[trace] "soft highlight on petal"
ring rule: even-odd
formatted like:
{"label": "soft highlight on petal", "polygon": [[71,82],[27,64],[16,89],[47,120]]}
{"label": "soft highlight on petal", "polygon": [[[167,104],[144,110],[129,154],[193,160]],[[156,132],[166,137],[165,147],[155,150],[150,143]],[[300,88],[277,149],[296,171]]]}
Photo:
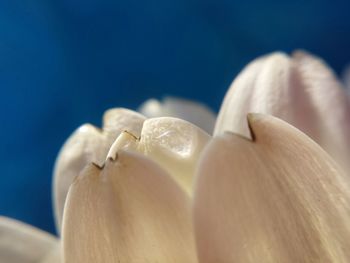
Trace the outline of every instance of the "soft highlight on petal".
{"label": "soft highlight on petal", "polygon": [[139,111],[146,116],[150,118],[161,117],[174,117],[186,120],[196,125],[204,130],[210,134],[212,134],[215,124],[216,118],[216,114],[209,108],[203,104],[188,100],[177,98],[171,97],[167,97],[160,101],[153,99],[148,100],[140,106]]}
{"label": "soft highlight on petal", "polygon": [[16,220],[4,217],[0,217],[0,262],[13,263],[36,263],[42,260],[58,246],[58,240],[53,236],[45,232]]}
{"label": "soft highlight on petal", "polygon": [[202,151],[211,138],[207,133],[191,123],[180,119],[168,117],[152,118],[145,121],[142,129],[140,139],[128,132],[122,133],[113,144],[109,152],[108,157],[114,158],[114,157],[120,149],[125,149],[141,153],[154,161],[170,174],[173,178],[188,194],[192,195],[192,189],[193,179],[198,160]]}
{"label": "soft highlight on petal", "polygon": [[200,263],[225,262],[259,263],[278,262],[292,263],[299,262],[350,262],[350,202],[349,181],[332,159],[315,143],[303,133],[279,119],[262,115],[250,115],[249,120],[253,141],[238,135],[226,133],[214,139],[208,146],[200,162],[194,202],[194,219],[198,253]]}
{"label": "soft highlight on petal", "polygon": [[138,113],[133,111],[121,108],[117,108],[106,111],[103,118],[103,131],[89,124],[83,125],[74,132],[68,139],[62,148],[57,158],[54,173],[54,186],[53,184],[55,216],[55,218],[58,231],[60,228],[65,201],[68,190],[73,180],[81,171],[86,165],[92,162],[102,165],[105,160],[110,147],[114,141],[125,129],[139,136],[145,117]]}
{"label": "soft highlight on petal", "polygon": [[132,262],[196,262],[196,258],[192,230],[189,198],[178,186],[165,171],[158,167],[155,163],[140,155],[121,151],[117,155],[116,160],[108,159],[106,163],[102,169],[94,165],[88,166],[72,185],[69,192],[65,209],[62,235],[65,263],[83,262],[87,263],[106,262],[121,262],[125,263]]}

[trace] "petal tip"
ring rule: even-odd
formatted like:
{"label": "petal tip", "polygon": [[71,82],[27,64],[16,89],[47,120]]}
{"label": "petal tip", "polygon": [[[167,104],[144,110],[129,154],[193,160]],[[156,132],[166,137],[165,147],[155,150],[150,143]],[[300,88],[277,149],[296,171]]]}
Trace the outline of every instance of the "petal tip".
{"label": "petal tip", "polygon": [[248,126],[252,140],[253,141],[255,141],[257,137],[258,129],[260,128],[258,123],[265,120],[265,119],[269,118],[269,116],[264,114],[258,113],[249,113],[248,112],[247,117]]}
{"label": "petal tip", "polygon": [[100,165],[94,162],[92,162],[90,166],[90,167],[94,167],[95,169],[102,170],[104,168],[104,164],[102,165]]}

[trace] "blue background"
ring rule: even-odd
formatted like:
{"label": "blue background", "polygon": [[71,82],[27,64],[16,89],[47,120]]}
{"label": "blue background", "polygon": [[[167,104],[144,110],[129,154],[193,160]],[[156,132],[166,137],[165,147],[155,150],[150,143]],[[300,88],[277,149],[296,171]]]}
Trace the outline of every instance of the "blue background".
{"label": "blue background", "polygon": [[217,111],[227,88],[234,77],[244,65],[257,56],[276,50],[291,51],[296,48],[303,48],[321,56],[339,73],[350,60],[350,32],[349,3],[337,1],[253,1],[237,2],[230,0],[152,0],[142,1],[64,0],[58,1],[50,0],[0,1],[0,98],[1,134],[0,160],[1,164],[0,187],[0,214],[19,219],[54,233],[51,205],[51,174],[57,152],[68,135],[80,124],[87,122],[99,125],[103,111],[114,106],[121,106],[135,108],[148,97],[159,97],[168,94],[203,101]]}

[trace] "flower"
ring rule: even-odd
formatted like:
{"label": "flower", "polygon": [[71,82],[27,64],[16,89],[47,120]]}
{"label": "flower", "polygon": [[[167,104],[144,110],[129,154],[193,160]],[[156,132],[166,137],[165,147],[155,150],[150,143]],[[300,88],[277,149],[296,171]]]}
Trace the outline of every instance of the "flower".
{"label": "flower", "polygon": [[350,155],[350,142],[349,138],[350,130],[350,100],[342,84],[338,81],[333,73],[322,60],[302,51],[296,51],[291,56],[278,52],[257,59],[250,63],[239,75],[232,84],[227,93],[220,111],[215,128],[214,135],[227,130],[249,137],[249,131],[246,119],[247,113],[252,112],[264,113],[275,116],[284,120],[301,130],[313,139],[350,172],[348,159]]}
{"label": "flower", "polygon": [[[104,115],[103,130],[87,124],[82,126],[67,140],[58,157],[54,173],[54,191],[56,223],[61,240],[39,230],[7,218],[0,219],[0,259],[10,262],[191,262],[348,262],[350,257],[350,183],[348,175],[338,164],[343,165],[349,150],[347,138],[349,113],[348,98],[331,72],[320,60],[308,54],[299,52],[291,57],[277,53],[258,59],[247,66],[234,82],[227,94],[215,125],[214,136],[209,135],[214,127],[214,115],[203,106],[177,99],[166,99],[163,103],[151,100],[140,107],[140,113],[120,108],[109,110]],[[186,117],[207,131],[187,121],[180,119]],[[158,117],[170,114],[174,117]]]}

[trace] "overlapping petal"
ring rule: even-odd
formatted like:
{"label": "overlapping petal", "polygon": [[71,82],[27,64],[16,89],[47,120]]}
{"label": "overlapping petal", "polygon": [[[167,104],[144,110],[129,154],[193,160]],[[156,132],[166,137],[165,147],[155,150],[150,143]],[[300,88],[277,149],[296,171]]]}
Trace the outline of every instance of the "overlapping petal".
{"label": "overlapping petal", "polygon": [[214,139],[208,146],[200,162],[195,196],[194,213],[195,230],[200,262],[242,262],[246,263],[267,262],[350,262],[350,191],[348,178],[329,156],[313,141],[298,130],[282,121],[272,117],[261,115],[250,115],[249,122],[253,141],[236,134],[226,133]]}
{"label": "overlapping petal", "polygon": [[249,130],[245,118],[246,114],[250,112],[269,114],[281,118],[304,132],[317,142],[345,167],[347,167],[347,160],[350,155],[350,142],[349,138],[350,130],[350,107],[349,98],[338,80],[330,69],[319,59],[309,54],[300,51],[295,53],[290,57],[282,53],[276,53],[258,59],[249,64],[234,81],[225,98],[218,116],[214,134],[220,134],[227,130],[249,137]]}
{"label": "overlapping petal", "polygon": [[81,262],[89,263],[104,262],[189,262],[196,262],[196,258],[191,221],[190,204],[189,198],[168,174],[152,161],[140,155],[121,151],[117,155],[115,160],[109,159],[102,169],[94,165],[88,166],[72,185],[68,195],[64,216],[62,237],[64,250],[64,258],[66,263]]}
{"label": "overlapping petal", "polygon": [[155,162],[169,173],[173,178],[188,194],[192,195],[192,185],[196,167],[201,153],[203,149],[209,141],[211,137],[205,132],[196,126],[186,121],[180,119],[168,117],[162,117],[160,118],[153,118],[149,119],[144,122],[140,137],[138,138],[128,132],[126,132],[119,137],[111,147],[108,156],[113,158],[120,149],[125,149],[141,153]]}
{"label": "overlapping petal", "polygon": [[[343,171],[323,149],[334,157],[339,164],[350,170],[347,160],[350,155],[350,104],[348,96],[329,68],[319,59],[304,52],[296,52],[290,57],[280,52],[257,59],[247,66],[233,83],[225,98],[217,120],[213,139],[196,124],[211,134],[215,121],[215,114],[201,104],[174,98],[167,98],[162,102],[150,99],[139,108],[149,119],[138,113],[120,108],[105,112],[102,130],[88,124],[82,126],[67,140],[57,159],[54,177],[55,211],[58,230],[63,222],[61,243],[56,237],[16,221],[0,217],[0,262],[50,263],[101,262],[184,262],[188,263],[265,262],[350,262],[350,181]],[[246,122],[248,112],[258,112],[276,116],[293,125],[268,115],[251,114]],[[300,129],[323,147],[319,146],[294,126]]]}
{"label": "overlapping petal", "polygon": [[55,167],[54,176],[54,200],[55,216],[58,229],[60,228],[65,201],[68,190],[73,180],[81,171],[86,165],[92,162],[102,165],[105,160],[110,147],[114,141],[120,134],[122,132],[126,130],[138,136],[139,136],[145,117],[138,113],[133,111],[121,108],[108,110],[104,115],[103,122],[103,131],[89,124],[86,124],[77,129],[69,138],[61,150],[58,156]]}

